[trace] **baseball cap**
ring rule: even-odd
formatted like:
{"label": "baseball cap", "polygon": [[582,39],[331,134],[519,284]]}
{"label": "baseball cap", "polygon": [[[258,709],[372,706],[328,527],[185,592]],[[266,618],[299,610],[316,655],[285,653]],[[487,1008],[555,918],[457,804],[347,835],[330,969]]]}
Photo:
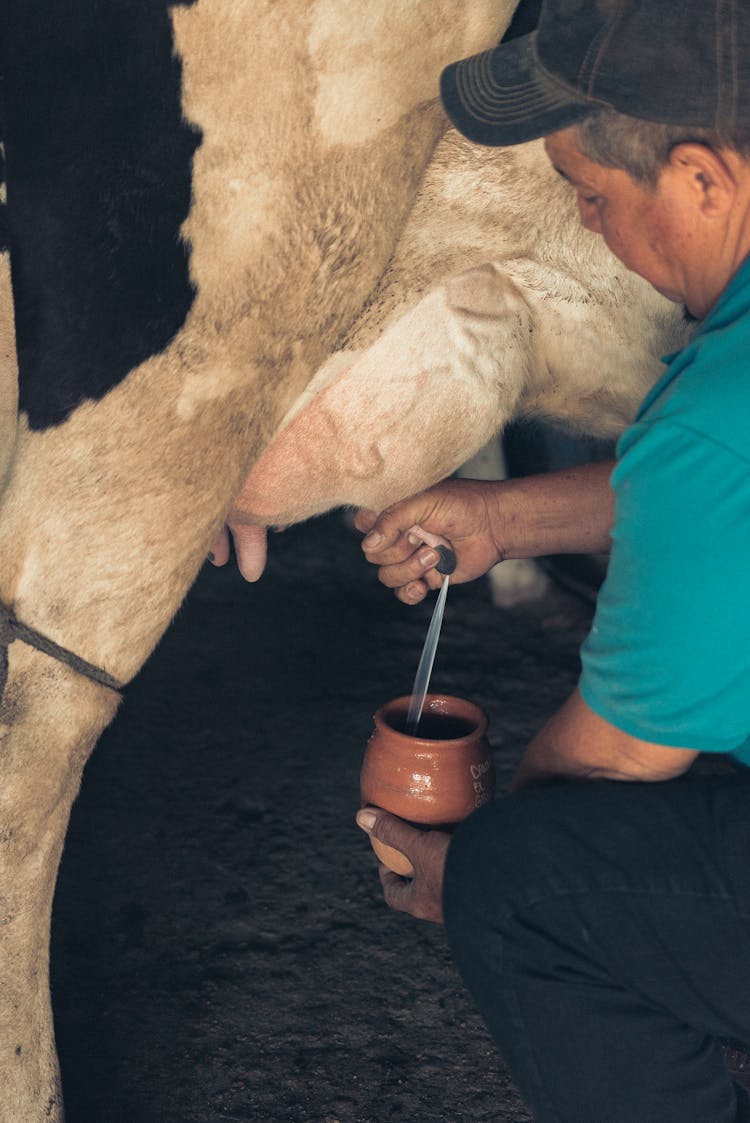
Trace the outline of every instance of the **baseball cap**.
{"label": "baseball cap", "polygon": [[750,118],[750,2],[746,0],[545,0],[535,32],[448,66],[441,76],[441,94],[446,112],[453,123],[467,138],[484,145],[510,145],[541,137],[575,123],[604,106],[633,117],[657,123],[710,128],[723,132]]}

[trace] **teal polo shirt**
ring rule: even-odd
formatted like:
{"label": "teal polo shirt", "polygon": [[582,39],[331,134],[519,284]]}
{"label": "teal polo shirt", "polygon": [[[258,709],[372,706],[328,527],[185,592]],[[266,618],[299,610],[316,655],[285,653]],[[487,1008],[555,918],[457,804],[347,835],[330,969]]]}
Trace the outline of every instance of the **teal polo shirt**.
{"label": "teal polo shirt", "polygon": [[621,435],[611,482],[616,498],[610,565],[597,602],[592,629],[582,648],[581,695],[593,711],[624,732],[648,742],[708,752],[725,752],[750,766],[750,261],[748,257],[684,351],[665,359],[669,367],[644,401],[633,425]]}

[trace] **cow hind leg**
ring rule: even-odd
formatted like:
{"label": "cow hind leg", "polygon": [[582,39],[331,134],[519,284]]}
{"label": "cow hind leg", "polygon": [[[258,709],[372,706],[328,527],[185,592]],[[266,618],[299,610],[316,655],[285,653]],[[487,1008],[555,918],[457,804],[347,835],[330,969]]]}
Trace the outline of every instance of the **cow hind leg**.
{"label": "cow hind leg", "polygon": [[0,711],[0,925],[3,935],[0,948],[0,1086],[3,1090],[0,1123],[62,1123],[64,1114],[49,993],[49,944],[52,898],[71,806],[77,793],[83,766],[100,732],[114,714],[119,696],[20,643],[14,643],[9,649],[8,675]]}

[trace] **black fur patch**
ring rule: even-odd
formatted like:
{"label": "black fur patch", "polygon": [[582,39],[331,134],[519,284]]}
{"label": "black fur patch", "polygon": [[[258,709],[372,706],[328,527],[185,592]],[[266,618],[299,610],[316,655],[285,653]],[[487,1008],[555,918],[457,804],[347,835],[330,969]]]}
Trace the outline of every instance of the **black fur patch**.
{"label": "black fur patch", "polygon": [[175,58],[166,0],[6,0],[2,31],[2,63],[9,234],[20,376],[20,405],[36,430],[61,423],[84,398],[99,399],[149,356],[163,350],[182,325],[195,296],[188,275],[188,249],[179,239],[179,229],[190,207],[192,157],[201,137],[180,116],[180,62]]}

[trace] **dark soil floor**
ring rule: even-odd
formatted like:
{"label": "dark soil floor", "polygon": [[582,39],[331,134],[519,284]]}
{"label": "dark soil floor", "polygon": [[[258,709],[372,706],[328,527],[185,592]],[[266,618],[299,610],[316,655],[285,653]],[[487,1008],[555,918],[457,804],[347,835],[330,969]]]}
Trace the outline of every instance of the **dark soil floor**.
{"label": "dark soil floor", "polygon": [[[172,628],[127,694],[125,704],[89,763],[71,824],[53,917],[53,997],[69,1123],[383,1123],[394,1120],[412,1123],[523,1123],[530,1119],[451,963],[442,929],[387,910],[367,839],[354,825],[360,762],[377,705],[410,689],[433,604],[407,609],[380,585],[339,515],[274,536],[267,574],[255,587],[244,584],[235,570],[206,567]],[[578,648],[591,616],[587,602],[558,592],[533,611],[493,609],[485,583],[451,588],[432,688],[468,696],[486,708],[501,790],[525,742],[576,683]]]}

